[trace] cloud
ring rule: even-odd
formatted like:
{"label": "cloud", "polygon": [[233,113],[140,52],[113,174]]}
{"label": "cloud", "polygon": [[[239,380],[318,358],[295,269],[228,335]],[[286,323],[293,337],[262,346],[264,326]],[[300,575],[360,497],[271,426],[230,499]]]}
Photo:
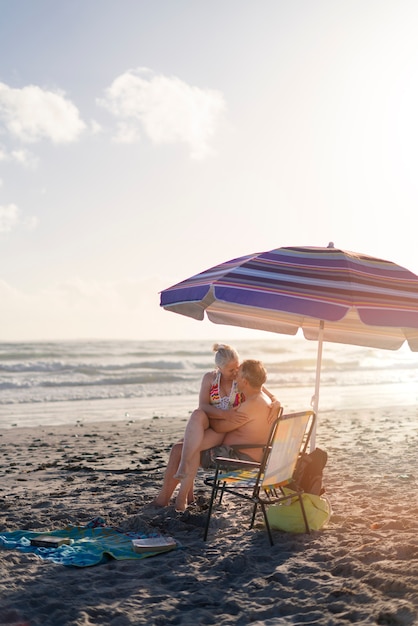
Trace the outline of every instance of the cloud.
{"label": "cloud", "polygon": [[98,134],[102,132],[102,127],[96,120],[92,120],[90,124],[90,128],[91,132],[93,135]]}
{"label": "cloud", "polygon": [[9,151],[7,151],[0,145],[0,161],[16,162],[25,167],[29,169],[35,169],[38,164],[38,157],[28,150],[20,148]]}
{"label": "cloud", "polygon": [[0,232],[10,232],[18,222],[19,209],[15,204],[10,204],[6,206],[0,206]]}
{"label": "cloud", "polygon": [[190,146],[191,158],[203,158],[212,152],[209,143],[226,108],[222,92],[191,86],[177,78],[154,74],[149,70],[140,68],[135,70],[129,70],[117,77],[105,92],[105,98],[97,101],[99,105],[110,111],[118,121],[119,132],[116,139],[122,142],[133,142],[139,140],[141,130],[156,144],[173,143],[184,143]]}
{"label": "cloud", "polygon": [[11,155],[12,159],[24,166],[28,168],[32,168],[32,169],[36,167],[38,163],[38,158],[29,151],[27,150],[21,149],[19,150],[12,150]]}
{"label": "cloud", "polygon": [[31,231],[36,229],[39,223],[39,218],[36,216],[29,216],[22,219],[21,222],[25,229]]}
{"label": "cloud", "polygon": [[23,142],[33,142],[48,139],[54,143],[69,143],[75,141],[86,127],[85,123],[81,120],[78,110],[73,103],[66,98],[63,92],[44,90],[37,86],[30,85],[18,90],[0,82],[0,120],[5,126],[9,132]]}
{"label": "cloud", "polygon": [[14,204],[10,204],[6,206],[0,206],[0,233],[10,232],[20,224],[27,230],[34,230],[38,224],[38,218],[34,216],[21,217],[21,213],[18,207]]}

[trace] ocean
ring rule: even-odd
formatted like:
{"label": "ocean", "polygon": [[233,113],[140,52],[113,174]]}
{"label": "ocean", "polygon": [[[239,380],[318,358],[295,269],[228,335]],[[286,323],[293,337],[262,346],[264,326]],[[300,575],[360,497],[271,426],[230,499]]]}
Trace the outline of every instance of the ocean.
{"label": "ocean", "polygon": [[[0,428],[53,425],[70,423],[115,420],[139,420],[153,418],[187,417],[197,404],[200,382],[204,373],[214,367],[213,342],[206,340],[172,341],[60,341],[0,343]],[[412,353],[406,345],[399,352],[325,343],[323,349],[319,403],[320,412],[351,408],[387,407],[418,404],[418,353]],[[263,361],[268,371],[267,387],[280,399],[286,410],[301,410],[310,407],[315,385],[317,344],[300,337],[282,337],[271,339],[269,334],[267,339],[233,340],[228,342],[238,350],[241,358],[257,358]]]}

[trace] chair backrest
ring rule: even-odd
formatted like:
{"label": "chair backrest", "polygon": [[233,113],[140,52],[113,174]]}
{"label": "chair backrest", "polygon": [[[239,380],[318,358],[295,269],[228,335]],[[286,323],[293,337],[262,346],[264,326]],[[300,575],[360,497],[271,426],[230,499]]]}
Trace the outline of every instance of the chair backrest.
{"label": "chair backrest", "polygon": [[306,448],[314,425],[315,415],[311,409],[307,411],[283,415],[278,419],[272,432],[271,447],[264,471],[261,487],[276,486],[284,485],[291,480],[300,454]]}

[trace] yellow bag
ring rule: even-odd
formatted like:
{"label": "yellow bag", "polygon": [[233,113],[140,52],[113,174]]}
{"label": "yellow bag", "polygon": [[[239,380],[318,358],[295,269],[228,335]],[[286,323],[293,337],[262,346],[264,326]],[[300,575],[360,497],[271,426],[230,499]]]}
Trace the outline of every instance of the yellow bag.
{"label": "yellow bag", "polygon": [[[293,533],[306,533],[306,528],[299,500],[296,497],[283,502],[282,504],[270,505],[267,510],[267,518],[271,528]],[[329,501],[324,495],[320,496],[304,493],[303,492],[302,496],[305,511],[310,530],[319,530],[328,522],[331,515],[331,506]]]}

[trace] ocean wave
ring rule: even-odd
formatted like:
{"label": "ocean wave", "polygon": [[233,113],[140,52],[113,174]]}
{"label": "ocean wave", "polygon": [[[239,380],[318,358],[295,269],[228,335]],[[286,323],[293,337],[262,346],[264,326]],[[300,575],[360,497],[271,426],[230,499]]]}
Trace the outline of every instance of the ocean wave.
{"label": "ocean wave", "polygon": [[201,365],[197,363],[170,360],[129,362],[130,363],[108,363],[110,364],[96,362],[90,363],[78,362],[74,363],[63,361],[21,361],[10,364],[0,363],[0,372],[9,373],[22,372],[26,373],[49,372],[56,373],[65,372],[70,375],[73,372],[77,373],[94,374],[103,371],[121,371],[140,370],[140,369],[161,371],[174,370],[182,370],[201,369]]}
{"label": "ocean wave", "polygon": [[[197,401],[202,373],[214,368],[214,355],[211,341],[180,341],[162,342],[110,341],[84,342],[65,342],[0,343],[0,406],[14,404],[70,402],[129,398],[134,399],[157,398],[194,396]],[[331,397],[336,399],[351,393],[351,389],[356,386],[379,385],[387,390],[394,389],[394,383],[416,386],[416,374],[418,367],[418,355],[405,350],[390,352],[328,343],[324,348],[321,372],[321,389],[329,391]],[[317,344],[300,338],[284,340],[244,340],[231,343],[243,358],[259,358],[265,363],[268,373],[267,387],[277,394],[285,395],[288,390],[294,394],[300,389],[310,399],[315,385],[317,358]]]}

